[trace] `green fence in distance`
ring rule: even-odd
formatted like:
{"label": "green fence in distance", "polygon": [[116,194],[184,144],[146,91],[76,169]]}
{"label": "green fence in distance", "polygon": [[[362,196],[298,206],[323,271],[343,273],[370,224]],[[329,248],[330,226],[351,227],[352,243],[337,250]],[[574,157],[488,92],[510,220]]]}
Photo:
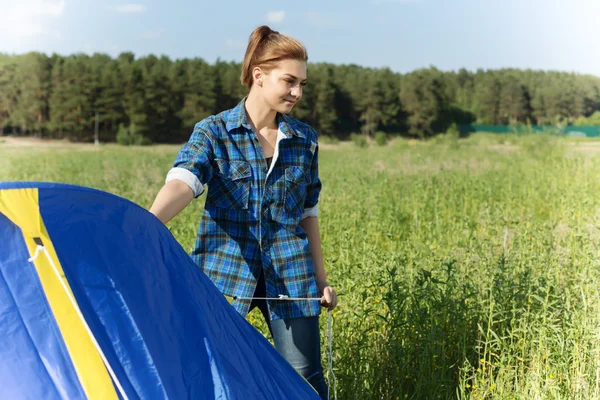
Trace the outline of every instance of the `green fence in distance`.
{"label": "green fence in distance", "polygon": [[574,137],[590,137],[588,138],[600,137],[600,126],[576,126],[570,125],[559,128],[555,126],[535,125],[520,125],[516,126],[510,125],[481,125],[469,124],[467,125],[458,125],[459,132],[463,135],[471,133],[480,132],[503,134],[517,133],[521,134],[532,133],[558,133]]}

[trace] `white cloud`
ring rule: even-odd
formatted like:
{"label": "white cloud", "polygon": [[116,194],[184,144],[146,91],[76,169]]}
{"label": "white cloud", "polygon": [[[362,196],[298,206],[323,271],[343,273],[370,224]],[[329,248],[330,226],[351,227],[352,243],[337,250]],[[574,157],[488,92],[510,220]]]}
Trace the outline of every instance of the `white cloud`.
{"label": "white cloud", "polygon": [[143,13],[146,11],[146,7],[142,4],[120,4],[122,5],[117,5],[113,7],[114,10],[120,13]]}
{"label": "white cloud", "polygon": [[285,11],[269,11],[265,17],[267,22],[270,23],[279,24],[277,23],[282,23],[285,17]]}
{"label": "white cloud", "polygon": [[3,17],[0,26],[0,42],[2,46],[1,50],[5,51],[18,52],[23,51],[25,47],[30,47],[33,41],[42,37],[54,39],[59,39],[61,36],[60,31],[51,27],[52,23],[59,19],[63,16],[67,4],[65,0],[0,0],[0,9]]}
{"label": "white cloud", "polygon": [[326,15],[318,12],[310,11],[306,12],[304,16],[307,22],[315,26],[323,28],[330,28],[346,26],[351,24],[352,20],[349,16],[335,15]]}
{"label": "white cloud", "polygon": [[59,17],[63,15],[66,4],[65,0],[51,1],[38,0],[34,2],[34,6],[38,9],[33,11],[40,15],[45,15],[55,17]]}

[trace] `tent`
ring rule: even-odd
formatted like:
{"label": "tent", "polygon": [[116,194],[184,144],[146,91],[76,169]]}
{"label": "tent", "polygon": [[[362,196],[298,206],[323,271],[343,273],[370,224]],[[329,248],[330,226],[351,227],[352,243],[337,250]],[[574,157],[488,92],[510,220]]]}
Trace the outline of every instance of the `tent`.
{"label": "tent", "polygon": [[0,399],[319,399],[318,395],[262,335],[234,310],[212,283],[200,270],[163,224],[149,212],[128,200],[94,189],[64,184],[11,182],[0,184]]}

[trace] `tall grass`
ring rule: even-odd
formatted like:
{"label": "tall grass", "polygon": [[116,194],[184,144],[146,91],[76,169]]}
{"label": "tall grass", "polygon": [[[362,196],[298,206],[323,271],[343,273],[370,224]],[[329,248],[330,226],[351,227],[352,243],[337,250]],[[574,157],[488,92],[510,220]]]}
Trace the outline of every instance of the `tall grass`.
{"label": "tall grass", "polygon": [[[599,297],[600,158],[574,149],[571,143],[555,137],[500,135],[475,135],[467,139],[445,138],[424,142],[397,140],[384,147],[359,148],[347,142],[321,150],[319,167],[324,185],[320,205],[320,223],[328,280],[338,289],[340,304],[334,313],[334,365],[338,383],[338,399],[600,399],[600,305]],[[70,182],[107,190],[149,207],[177,151],[177,147],[123,148],[108,145],[97,151],[53,150],[7,150],[1,146],[0,180],[36,180]],[[186,251],[192,246],[203,201],[202,197],[168,225]],[[248,317],[265,334],[257,312]],[[323,339],[327,320],[322,319]]]}

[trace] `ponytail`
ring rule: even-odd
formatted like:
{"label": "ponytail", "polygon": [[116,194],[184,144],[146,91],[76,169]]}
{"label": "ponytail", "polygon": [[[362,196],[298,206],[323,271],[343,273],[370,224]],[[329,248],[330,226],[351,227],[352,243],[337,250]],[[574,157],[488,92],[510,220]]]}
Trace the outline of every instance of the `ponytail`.
{"label": "ponytail", "polygon": [[267,26],[263,25],[255,29],[250,36],[244,59],[242,66],[241,77],[241,83],[249,89],[253,85],[252,69],[257,66],[262,68],[268,70],[274,67],[276,62],[285,59],[294,59],[306,62],[308,58],[305,47],[295,39],[272,30]]}

